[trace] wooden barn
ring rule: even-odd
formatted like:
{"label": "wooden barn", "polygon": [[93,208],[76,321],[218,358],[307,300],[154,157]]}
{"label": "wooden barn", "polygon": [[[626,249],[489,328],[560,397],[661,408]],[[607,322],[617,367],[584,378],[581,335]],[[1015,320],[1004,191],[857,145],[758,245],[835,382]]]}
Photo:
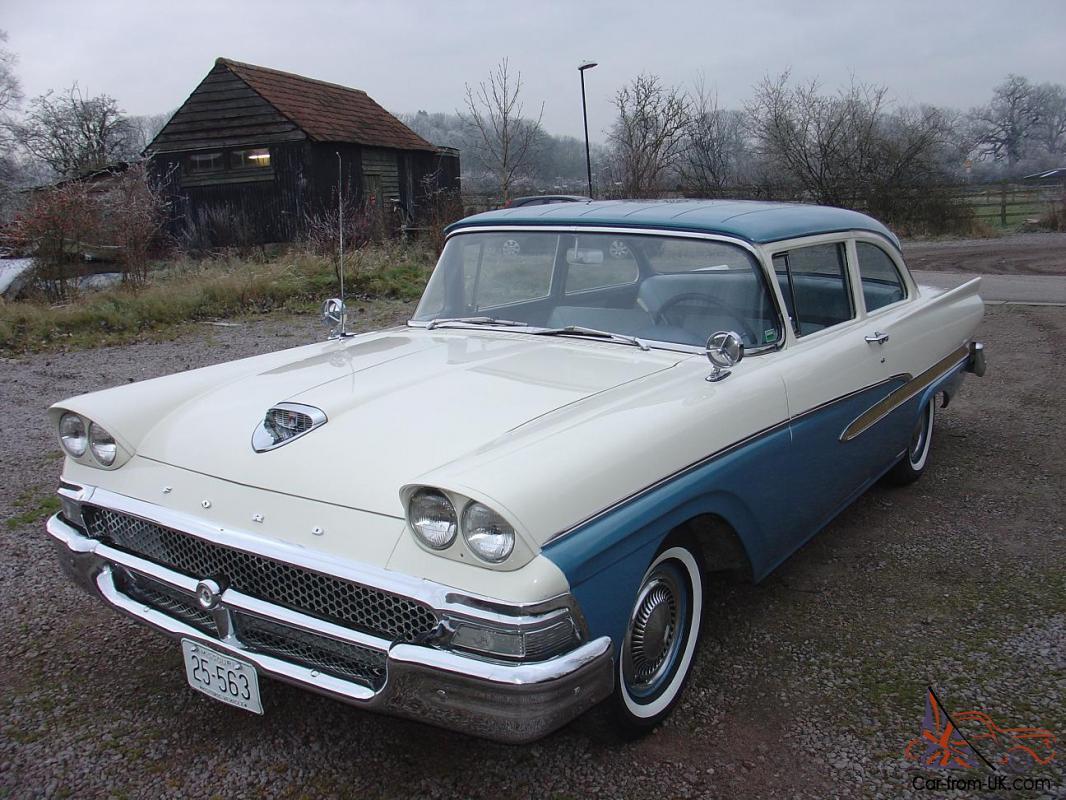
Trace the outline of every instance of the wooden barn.
{"label": "wooden barn", "polygon": [[[221,58],[145,150],[155,175],[162,181],[171,204],[173,232],[178,235],[200,228],[216,230],[216,241],[230,235],[257,242],[287,242],[298,238],[309,217],[337,206],[339,181],[347,207],[370,207],[413,225],[424,215],[429,198],[439,191],[459,190],[459,158],[457,150],[433,146],[390,114],[363,91],[271,69]],[[241,227],[239,233],[223,231],[226,225]]]}

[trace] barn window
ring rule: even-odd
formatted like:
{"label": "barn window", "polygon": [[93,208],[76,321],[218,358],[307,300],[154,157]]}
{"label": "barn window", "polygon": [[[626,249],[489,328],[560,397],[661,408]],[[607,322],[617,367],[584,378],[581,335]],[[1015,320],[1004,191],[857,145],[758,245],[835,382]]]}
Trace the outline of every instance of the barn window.
{"label": "barn window", "polygon": [[191,174],[198,174],[221,171],[224,169],[224,161],[222,152],[212,152],[210,153],[199,153],[189,155],[186,163],[187,171]]}
{"label": "barn window", "polygon": [[233,169],[245,169],[268,168],[271,166],[271,158],[269,149],[265,148],[256,148],[258,149],[235,150],[231,151],[230,156],[230,167]]}

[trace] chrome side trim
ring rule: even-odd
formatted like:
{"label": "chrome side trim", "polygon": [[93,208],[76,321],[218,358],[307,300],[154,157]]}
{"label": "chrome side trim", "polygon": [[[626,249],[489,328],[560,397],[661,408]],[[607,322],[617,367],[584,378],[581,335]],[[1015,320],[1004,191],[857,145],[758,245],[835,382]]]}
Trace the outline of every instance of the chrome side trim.
{"label": "chrome side trim", "polygon": [[600,518],[654,490],[686,474],[728,454],[762,437],[837,403],[844,401],[871,389],[902,379],[910,379],[909,375],[896,375],[834,398],[812,407],[789,418],[762,429],[738,441],[685,466],[645,487],[615,502],[566,529],[555,534],[545,541],[544,546],[560,540],[586,525]]}
{"label": "chrome side trim", "polygon": [[885,397],[851,422],[840,435],[840,441],[847,442],[859,436],[885,418],[893,411],[919,394],[942,377],[965,362],[970,357],[967,345],[959,348]]}

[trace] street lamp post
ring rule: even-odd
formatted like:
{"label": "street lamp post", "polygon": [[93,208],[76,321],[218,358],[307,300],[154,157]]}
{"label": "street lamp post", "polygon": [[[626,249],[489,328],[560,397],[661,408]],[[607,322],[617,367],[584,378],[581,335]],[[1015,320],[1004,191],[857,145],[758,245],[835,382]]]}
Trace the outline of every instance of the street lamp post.
{"label": "street lamp post", "polygon": [[591,199],[593,197],[591,163],[586,100],[584,74],[585,70],[593,68],[597,66],[597,62],[591,61],[587,61],[578,66],[581,79],[582,107],[583,111],[584,128],[586,151],[587,181],[588,185],[588,194]]}

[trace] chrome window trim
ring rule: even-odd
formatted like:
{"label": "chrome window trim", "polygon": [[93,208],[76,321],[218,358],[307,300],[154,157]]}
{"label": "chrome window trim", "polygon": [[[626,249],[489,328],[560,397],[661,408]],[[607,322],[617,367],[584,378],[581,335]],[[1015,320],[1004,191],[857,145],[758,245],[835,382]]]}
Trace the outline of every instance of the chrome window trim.
{"label": "chrome window trim", "polygon": [[[721,234],[656,228],[592,225],[528,225],[491,225],[463,227],[448,233],[445,242],[456,236],[474,233],[527,232],[551,231],[569,233],[592,233],[660,236],[721,242],[738,246],[751,254],[762,271],[766,289],[776,312],[780,335],[776,344],[745,350],[745,355],[754,356],[782,349],[788,336],[789,324],[774,287],[772,266],[767,263],[762,249],[743,239]],[[705,355],[705,347],[649,339],[642,337],[642,341],[654,349],[700,355]],[[520,333],[522,329],[516,327],[498,328],[484,326],[457,327],[453,330],[480,329]],[[426,328],[431,321],[407,320],[407,328]]]}

